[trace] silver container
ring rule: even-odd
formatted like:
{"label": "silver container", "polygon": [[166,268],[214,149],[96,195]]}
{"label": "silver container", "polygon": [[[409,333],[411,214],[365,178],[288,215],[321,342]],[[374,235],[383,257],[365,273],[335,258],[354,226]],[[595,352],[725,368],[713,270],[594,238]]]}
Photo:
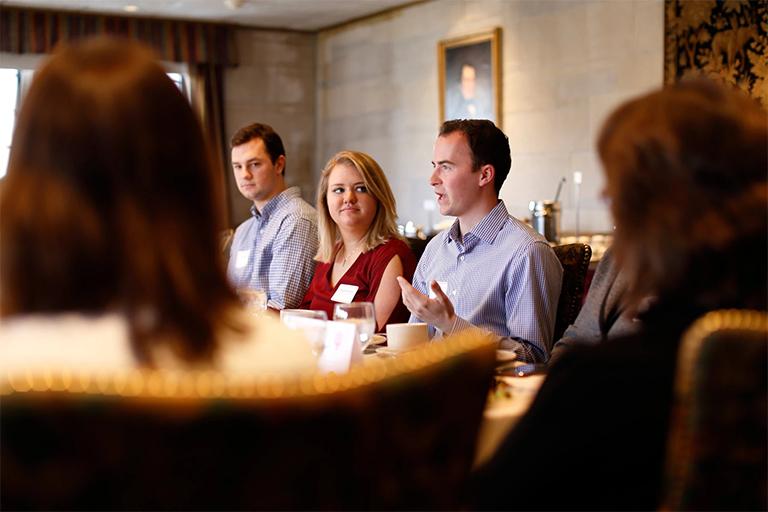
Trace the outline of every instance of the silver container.
{"label": "silver container", "polygon": [[556,244],[559,243],[560,233],[560,228],[561,206],[559,201],[545,200],[532,201],[528,204],[531,215],[531,224],[534,229],[545,237],[548,241]]}

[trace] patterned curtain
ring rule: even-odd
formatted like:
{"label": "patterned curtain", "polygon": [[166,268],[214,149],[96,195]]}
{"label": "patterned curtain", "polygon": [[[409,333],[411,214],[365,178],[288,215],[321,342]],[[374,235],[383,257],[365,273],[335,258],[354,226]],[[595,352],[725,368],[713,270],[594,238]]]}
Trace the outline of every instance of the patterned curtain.
{"label": "patterned curtain", "polygon": [[125,17],[35,10],[2,6],[0,10],[0,52],[18,53],[50,53],[58,42],[74,40],[95,35],[116,35],[138,40],[152,47],[158,54],[161,60],[187,63],[191,65],[204,64],[217,64],[227,66],[238,65],[233,31],[226,25],[185,21]]}
{"label": "patterned curtain", "polygon": [[224,71],[223,66],[214,64],[202,64],[197,66],[190,66],[189,72],[193,87],[192,107],[199,115],[208,139],[213,159],[220,166],[216,170],[221,179],[219,185],[219,190],[215,191],[223,210],[220,217],[224,223],[222,229],[238,224],[232,214],[228,193],[230,189],[229,184],[232,175],[229,171],[228,157],[226,138],[226,131],[224,119],[224,93],[223,89],[224,77]]}
{"label": "patterned curtain", "polygon": [[738,87],[768,106],[768,3],[764,0],[665,0],[665,83],[671,83],[691,75],[704,75]]}
{"label": "patterned curtain", "polygon": [[238,65],[234,33],[231,27],[220,24],[73,13],[48,11],[0,6],[0,52],[36,54],[52,52],[57,43],[75,40],[96,35],[114,35],[140,41],[154,49],[161,60],[187,63],[192,84],[193,96],[192,106],[201,119],[205,136],[216,162],[221,180],[219,195],[225,194],[228,164],[224,152],[225,144],[224,91],[224,68]]}

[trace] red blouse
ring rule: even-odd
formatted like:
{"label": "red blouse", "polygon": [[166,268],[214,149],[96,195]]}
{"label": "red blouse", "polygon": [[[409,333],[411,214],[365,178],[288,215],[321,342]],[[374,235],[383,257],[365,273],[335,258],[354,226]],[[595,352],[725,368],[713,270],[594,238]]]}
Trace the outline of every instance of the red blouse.
{"label": "red blouse", "polygon": [[[399,256],[403,267],[403,276],[411,283],[416,264],[416,259],[408,245],[403,241],[393,238],[369,251],[361,254],[334,286],[330,285],[333,263],[317,263],[312,281],[301,306],[305,309],[325,310],[329,319],[333,319],[333,310],[336,303],[331,299],[340,284],[347,284],[359,287],[352,302],[373,302],[384,272],[391,259],[395,256]],[[383,330],[386,324],[407,322],[410,314],[400,298],[385,324],[377,327],[377,332]]]}

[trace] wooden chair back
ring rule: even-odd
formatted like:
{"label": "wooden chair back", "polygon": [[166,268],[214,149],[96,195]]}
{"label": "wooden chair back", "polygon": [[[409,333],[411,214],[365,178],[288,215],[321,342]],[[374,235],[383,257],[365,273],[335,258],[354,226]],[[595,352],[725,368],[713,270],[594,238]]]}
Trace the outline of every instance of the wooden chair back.
{"label": "wooden chair back", "polygon": [[585,292],[585,284],[592,252],[590,245],[579,243],[554,246],[553,249],[563,268],[563,278],[560,296],[557,309],[553,344],[560,339],[568,326],[574,322],[580,310]]}

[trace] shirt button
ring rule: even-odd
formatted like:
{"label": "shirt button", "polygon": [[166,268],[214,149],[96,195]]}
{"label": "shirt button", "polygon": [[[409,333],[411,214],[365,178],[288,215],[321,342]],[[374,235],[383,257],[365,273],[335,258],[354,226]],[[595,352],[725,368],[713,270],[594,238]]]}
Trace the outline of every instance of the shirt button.
{"label": "shirt button", "polygon": [[456,296],[457,292],[457,290],[453,290],[452,295],[455,296]]}
{"label": "shirt button", "polygon": [[464,261],[465,257],[463,255],[459,257],[460,261]]}

